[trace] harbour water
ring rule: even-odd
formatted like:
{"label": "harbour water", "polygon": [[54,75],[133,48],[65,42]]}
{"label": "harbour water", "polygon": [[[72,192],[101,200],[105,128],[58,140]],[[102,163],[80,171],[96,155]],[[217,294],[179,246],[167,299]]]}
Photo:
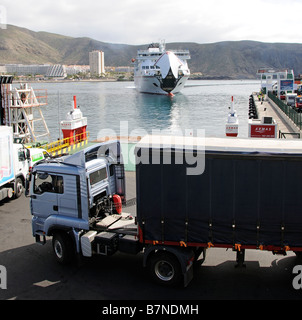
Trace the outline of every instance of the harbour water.
{"label": "harbour water", "polygon": [[51,134],[51,139],[55,140],[62,137],[59,128],[59,122],[65,119],[67,113],[71,108],[71,102],[75,94],[77,98],[77,102],[88,121],[88,129],[91,141],[107,133],[120,135],[121,121],[127,125],[128,135],[140,135],[146,133],[152,133],[152,130],[164,130],[168,133],[189,131],[195,134],[198,129],[205,129],[205,136],[212,136],[225,137],[225,124],[231,102],[231,97],[234,96],[234,102],[239,120],[239,137],[247,137],[248,132],[248,100],[251,93],[260,89],[260,81],[254,80],[213,80],[209,81],[203,80],[190,80],[181,93],[177,94],[173,97],[138,93],[135,89],[133,82],[75,82],[35,83],[31,84],[34,89],[47,89],[48,97],[48,105],[42,109]]}

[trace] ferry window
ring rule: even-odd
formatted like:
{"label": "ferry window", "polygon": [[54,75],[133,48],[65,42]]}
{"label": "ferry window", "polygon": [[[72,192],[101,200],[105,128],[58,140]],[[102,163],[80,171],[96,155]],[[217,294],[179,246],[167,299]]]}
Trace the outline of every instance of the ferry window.
{"label": "ferry window", "polygon": [[63,177],[61,176],[54,175],[50,175],[46,173],[37,173],[35,177],[34,186],[34,192],[37,194],[42,194],[45,192],[57,193],[62,194],[64,193],[63,181]]}
{"label": "ferry window", "polygon": [[107,173],[106,168],[102,168],[102,169],[96,171],[90,174],[89,179],[90,177],[90,185],[92,186],[97,183],[107,178]]}
{"label": "ferry window", "polygon": [[150,66],[150,69],[155,69],[155,67],[154,66]]}
{"label": "ferry window", "polygon": [[145,69],[149,69],[149,66],[146,66]]}

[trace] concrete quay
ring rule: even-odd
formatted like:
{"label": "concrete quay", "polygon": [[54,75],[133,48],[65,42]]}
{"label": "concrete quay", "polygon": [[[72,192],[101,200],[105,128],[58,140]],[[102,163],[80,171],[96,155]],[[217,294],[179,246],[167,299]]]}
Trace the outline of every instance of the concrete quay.
{"label": "concrete quay", "polygon": [[[264,117],[272,117],[276,121],[278,134],[277,137],[279,137],[279,132],[286,133],[286,139],[293,139],[299,137],[295,134],[300,133],[300,137],[302,138],[302,134],[297,126],[279,107],[266,95],[264,96],[264,100],[259,101],[257,93],[253,93],[254,100],[258,115],[258,118],[261,119]],[[293,135],[287,133],[295,133]]]}

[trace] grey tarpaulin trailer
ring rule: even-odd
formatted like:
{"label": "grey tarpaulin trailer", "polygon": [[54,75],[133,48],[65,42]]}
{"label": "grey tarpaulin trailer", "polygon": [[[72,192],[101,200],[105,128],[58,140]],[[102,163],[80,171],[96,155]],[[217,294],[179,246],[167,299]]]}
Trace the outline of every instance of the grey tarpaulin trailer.
{"label": "grey tarpaulin trailer", "polygon": [[[302,141],[296,140],[259,139],[193,138],[173,138],[167,145],[161,137],[145,137],[137,146],[138,162],[136,166],[137,198],[137,216],[142,242],[151,244],[172,245],[182,245],[188,247],[221,247],[243,249],[249,248],[282,252],[289,250],[298,251],[302,250],[302,201],[301,192],[302,170]],[[195,155],[204,153],[204,173],[195,175],[187,175],[184,155],[195,150]],[[163,160],[168,152],[171,156],[171,164],[164,164]],[[152,158],[160,159],[162,159],[151,166]],[[198,145],[204,143],[204,149],[198,150]],[[179,158],[183,158],[183,163],[179,164]]]}

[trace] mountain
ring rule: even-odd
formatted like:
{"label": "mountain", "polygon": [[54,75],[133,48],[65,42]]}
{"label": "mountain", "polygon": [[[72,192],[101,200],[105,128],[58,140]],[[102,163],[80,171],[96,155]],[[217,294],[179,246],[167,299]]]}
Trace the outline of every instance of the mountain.
{"label": "mountain", "polygon": [[[0,64],[18,63],[27,64],[41,64],[45,63],[56,64],[89,64],[89,57],[88,53],[93,50],[102,50],[105,54],[105,66],[124,66],[131,65],[131,59],[135,57],[138,49],[146,48],[147,44],[138,46],[123,44],[115,44],[102,42],[86,37],[76,38],[45,32],[36,32],[23,28],[11,25],[7,25],[7,29],[0,29]],[[224,77],[236,79],[251,78],[255,78],[257,69],[261,67],[269,67],[277,69],[284,68],[294,69],[295,74],[302,73],[302,44],[272,43],[267,43],[252,41],[227,41],[207,44],[189,43],[167,43],[167,49],[188,49],[191,54],[191,59],[189,62],[191,73],[200,72],[207,77]]]}

